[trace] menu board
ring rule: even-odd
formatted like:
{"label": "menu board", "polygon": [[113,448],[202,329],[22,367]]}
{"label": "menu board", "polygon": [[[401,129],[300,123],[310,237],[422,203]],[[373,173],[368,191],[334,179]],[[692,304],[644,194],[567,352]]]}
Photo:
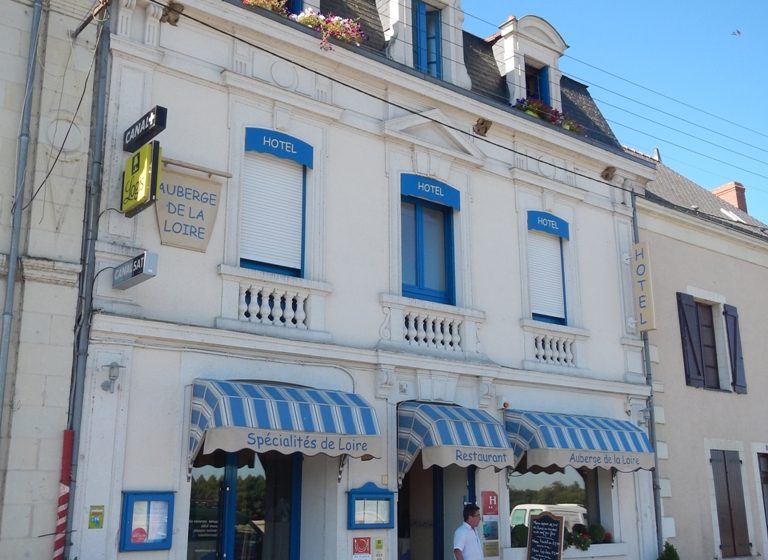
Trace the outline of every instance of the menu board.
{"label": "menu board", "polygon": [[561,556],[563,541],[563,517],[552,514],[548,512],[544,512],[530,518],[530,522],[528,538],[527,560],[560,560]]}

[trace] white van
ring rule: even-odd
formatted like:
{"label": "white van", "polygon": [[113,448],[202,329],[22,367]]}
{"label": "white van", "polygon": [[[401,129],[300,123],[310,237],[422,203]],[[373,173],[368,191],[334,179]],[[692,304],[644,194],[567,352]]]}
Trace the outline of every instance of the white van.
{"label": "white van", "polygon": [[510,527],[522,524],[529,527],[530,518],[545,511],[563,517],[565,530],[571,531],[574,524],[579,524],[586,525],[586,508],[577,504],[521,504],[514,507],[510,515]]}

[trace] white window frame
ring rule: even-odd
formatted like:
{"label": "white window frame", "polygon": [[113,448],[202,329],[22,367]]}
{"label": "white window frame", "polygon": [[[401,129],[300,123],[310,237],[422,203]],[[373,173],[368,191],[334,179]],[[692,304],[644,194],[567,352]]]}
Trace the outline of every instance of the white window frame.
{"label": "white window frame", "polygon": [[732,391],[732,375],[729,357],[729,351],[727,335],[725,324],[724,310],[724,306],[727,302],[725,296],[712,292],[694,287],[688,286],[685,292],[693,297],[696,302],[708,305],[712,308],[715,345],[717,356],[718,380],[720,390],[728,391]]}

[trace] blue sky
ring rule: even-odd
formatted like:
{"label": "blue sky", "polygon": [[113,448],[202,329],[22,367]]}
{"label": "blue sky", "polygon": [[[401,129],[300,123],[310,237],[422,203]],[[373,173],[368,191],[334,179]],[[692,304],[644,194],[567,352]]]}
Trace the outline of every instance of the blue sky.
{"label": "blue sky", "polygon": [[680,2],[655,0],[636,2],[617,0],[462,0],[465,30],[482,37],[491,36],[509,16],[537,15],[556,28],[569,46],[559,66],[569,76],[586,84],[622,144],[649,154],[657,147],[665,164],[709,190],[734,179],[746,186],[748,210],[756,218],[768,224],[768,110],[765,106],[768,95],[768,32],[768,0],[749,0]]}

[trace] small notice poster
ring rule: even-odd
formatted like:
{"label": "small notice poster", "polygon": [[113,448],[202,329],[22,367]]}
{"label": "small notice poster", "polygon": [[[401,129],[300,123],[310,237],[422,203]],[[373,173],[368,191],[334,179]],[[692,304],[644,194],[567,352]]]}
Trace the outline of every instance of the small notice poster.
{"label": "small notice poster", "polygon": [[561,558],[563,539],[563,517],[544,512],[531,518],[528,537],[527,560],[560,560]]}
{"label": "small notice poster", "polygon": [[371,537],[353,537],[352,542],[352,560],[372,560]]}

